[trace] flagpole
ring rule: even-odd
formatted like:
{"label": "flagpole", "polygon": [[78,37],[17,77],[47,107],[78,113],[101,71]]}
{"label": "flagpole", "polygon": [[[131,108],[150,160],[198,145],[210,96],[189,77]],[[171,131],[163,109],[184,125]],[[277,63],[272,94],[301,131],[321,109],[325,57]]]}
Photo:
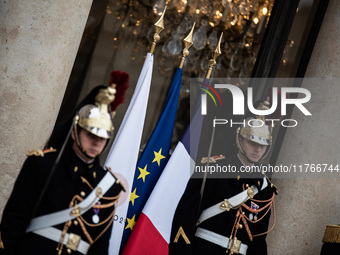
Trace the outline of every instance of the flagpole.
{"label": "flagpole", "polygon": [[[223,31],[220,36],[219,40],[213,52],[212,57],[209,61],[209,67],[205,77],[206,79],[210,79],[212,72],[213,68],[216,64],[216,60],[219,55],[221,55],[221,51],[220,46],[223,35]],[[200,193],[200,200],[198,209],[197,214],[199,213],[200,208],[204,191],[206,182],[207,174],[207,172],[205,172],[204,175],[202,182]],[[213,142],[214,134],[215,129],[213,129],[213,132],[210,143],[208,153],[207,165],[209,165],[209,163],[211,156],[211,151],[213,146]],[[200,215],[197,215],[197,220],[199,216]]]}
{"label": "flagpole", "polygon": [[166,5],[161,16],[158,21],[154,24],[156,32],[155,33],[153,37],[153,40],[150,51],[149,53],[153,54],[157,43],[158,40],[159,42],[160,36],[159,34],[164,30],[164,15],[166,11],[167,6]]}
{"label": "flagpole", "polygon": [[185,60],[185,59],[189,54],[189,50],[190,48],[193,44],[193,33],[196,22],[193,25],[191,30],[187,37],[183,39],[185,47],[183,50],[183,52],[182,56],[179,66],[182,70]]}

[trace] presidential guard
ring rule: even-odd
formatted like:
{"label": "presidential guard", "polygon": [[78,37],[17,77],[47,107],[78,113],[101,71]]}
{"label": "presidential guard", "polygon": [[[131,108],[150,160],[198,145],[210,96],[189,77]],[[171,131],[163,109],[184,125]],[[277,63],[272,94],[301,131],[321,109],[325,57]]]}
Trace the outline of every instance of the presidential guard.
{"label": "presidential guard", "polygon": [[[50,148],[43,150],[30,151],[16,181],[11,195],[4,209],[0,231],[0,254],[59,254],[107,254],[116,204],[120,194],[125,189],[110,169],[101,167],[99,160],[99,156],[113,136],[112,107],[117,91],[121,86],[125,88],[128,81],[128,74],[117,71],[111,75],[115,76],[111,86],[99,86],[77,107],[77,111],[68,128],[69,132],[64,132],[65,128],[55,129],[48,144],[51,145],[55,143],[58,149]],[[60,142],[61,137],[66,138]]]}
{"label": "presidential guard", "polygon": [[273,226],[269,228],[270,213],[274,209],[274,199],[277,192],[276,187],[264,173],[255,173],[260,169],[254,166],[259,166],[259,162],[267,156],[272,144],[271,128],[260,118],[251,117],[245,120],[243,125],[236,129],[236,140],[237,150],[229,155],[221,155],[214,157],[203,158],[202,162],[205,166],[207,161],[211,165],[228,166],[237,171],[224,174],[215,178],[195,178],[195,173],[190,180],[177,208],[174,218],[169,248],[170,254],[228,254],[267,255],[266,236]]}

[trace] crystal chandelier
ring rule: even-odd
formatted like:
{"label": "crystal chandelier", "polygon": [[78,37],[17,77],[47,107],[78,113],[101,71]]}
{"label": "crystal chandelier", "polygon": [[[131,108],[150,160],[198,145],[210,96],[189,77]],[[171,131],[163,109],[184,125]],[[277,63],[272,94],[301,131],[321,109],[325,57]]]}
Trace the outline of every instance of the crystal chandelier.
{"label": "crystal chandelier", "polygon": [[[260,44],[272,10],[274,0],[200,0],[142,0],[134,1],[122,0],[114,7],[107,10],[113,12],[120,23],[120,28],[124,29],[124,36],[129,36],[130,40],[135,41],[136,46],[133,51],[144,51],[150,45],[154,31],[151,26],[157,19],[156,15],[160,15],[167,5],[164,23],[165,27],[155,53],[157,57],[157,71],[164,73],[172,72],[178,64],[182,48],[182,41],[195,21],[194,43],[183,69],[185,77],[203,77],[206,72],[212,50],[215,46],[222,31],[224,34],[221,47],[222,54],[217,60],[217,64],[213,72],[213,77],[220,77],[239,78],[241,88],[243,78],[249,78],[255,63]],[[122,30],[117,29],[114,37],[117,39]],[[134,54],[130,57],[134,60]]]}

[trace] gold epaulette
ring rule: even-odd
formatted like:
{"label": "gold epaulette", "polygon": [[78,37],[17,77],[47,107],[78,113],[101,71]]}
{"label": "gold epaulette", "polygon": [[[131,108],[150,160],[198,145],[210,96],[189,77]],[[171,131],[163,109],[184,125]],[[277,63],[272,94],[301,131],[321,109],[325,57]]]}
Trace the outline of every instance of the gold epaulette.
{"label": "gold epaulette", "polygon": [[278,190],[277,186],[273,184],[271,180],[270,180],[267,176],[263,171],[263,174],[266,178],[270,185],[270,186],[274,191],[277,196],[278,194]]}
{"label": "gold epaulette", "polygon": [[322,242],[325,243],[340,243],[340,225],[327,225],[326,228]]}
{"label": "gold epaulette", "polygon": [[43,150],[31,150],[26,153],[27,156],[36,156],[45,157],[43,156],[47,153],[53,152],[56,152],[57,150],[51,147],[52,148],[50,148]]}
{"label": "gold epaulette", "polygon": [[116,176],[112,171],[110,167],[106,167],[106,168],[112,175],[116,180],[116,183],[121,185],[122,188],[125,193],[126,191],[125,186],[123,184]]}
{"label": "gold epaulette", "polygon": [[[218,156],[211,156],[209,159],[209,163],[216,163],[217,160],[225,159],[225,156],[221,155],[216,155]],[[208,157],[202,157],[201,161],[202,165],[203,163],[207,163],[208,161]]]}
{"label": "gold epaulette", "polygon": [[279,192],[278,193],[278,189],[276,185],[274,185],[270,180],[270,185],[271,187],[274,191],[277,196]]}

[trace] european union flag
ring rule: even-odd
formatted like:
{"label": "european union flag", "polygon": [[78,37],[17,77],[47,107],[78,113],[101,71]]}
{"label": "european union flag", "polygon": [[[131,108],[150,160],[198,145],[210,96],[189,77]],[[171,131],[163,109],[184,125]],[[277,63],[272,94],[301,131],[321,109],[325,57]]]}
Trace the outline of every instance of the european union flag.
{"label": "european union flag", "polygon": [[181,68],[177,68],[169,91],[165,103],[161,112],[159,120],[139,160],[135,171],[134,180],[132,187],[127,217],[127,223],[123,235],[123,237],[120,249],[122,251],[141,212],[146,202],[165,166],[168,160],[176,114],[179,95],[182,77],[183,72]]}

